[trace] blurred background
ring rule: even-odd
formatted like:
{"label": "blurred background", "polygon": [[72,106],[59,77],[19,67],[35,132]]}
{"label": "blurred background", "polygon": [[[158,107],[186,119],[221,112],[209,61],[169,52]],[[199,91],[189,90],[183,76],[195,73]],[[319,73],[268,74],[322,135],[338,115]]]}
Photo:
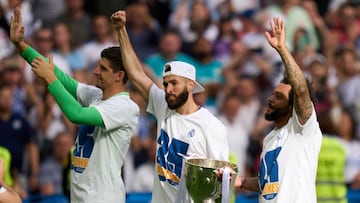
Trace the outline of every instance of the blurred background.
{"label": "blurred background", "polygon": [[[24,201],[30,203],[49,202],[67,203],[69,194],[70,153],[78,128],[65,118],[43,82],[33,75],[29,66],[19,56],[9,40],[9,21],[15,7],[20,7],[26,32],[26,41],[44,56],[53,55],[55,63],[67,73],[80,82],[92,84],[92,73],[103,49],[117,44],[117,39],[109,21],[111,13],[120,9],[127,10],[127,29],[132,44],[148,75],[161,86],[161,74],[163,65],[168,61],[179,60],[193,64],[196,68],[198,80],[207,90],[195,96],[197,102],[209,109],[222,120],[228,129],[228,137],[232,159],[239,167],[239,175],[257,176],[263,137],[274,127],[263,118],[263,111],[271,92],[281,79],[284,69],[280,57],[267,43],[263,33],[268,28],[271,17],[278,16],[285,21],[287,45],[307,77],[311,79],[316,97],[314,102],[324,139],[319,157],[317,177],[317,188],[318,202],[360,202],[360,8],[360,0],[330,0],[326,1],[300,0],[117,0],[0,0],[0,157],[4,159],[7,168],[6,181],[20,194]],[[131,146],[123,170],[128,202],[150,202],[154,173],[154,162],[156,151],[156,120],[145,111],[146,106],[140,94],[129,84],[130,97],[140,106],[141,114],[138,129],[132,140]],[[257,194],[240,190],[235,192],[234,201],[244,203],[257,202]]]}

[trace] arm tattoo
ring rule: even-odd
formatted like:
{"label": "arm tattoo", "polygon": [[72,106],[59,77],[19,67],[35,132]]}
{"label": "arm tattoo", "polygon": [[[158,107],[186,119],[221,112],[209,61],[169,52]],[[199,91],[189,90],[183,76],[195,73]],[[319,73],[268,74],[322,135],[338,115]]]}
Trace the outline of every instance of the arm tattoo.
{"label": "arm tattoo", "polygon": [[302,71],[291,54],[287,49],[283,49],[278,51],[283,61],[285,68],[285,73],[286,73],[288,77],[294,93],[294,104],[295,110],[298,116],[300,123],[303,124],[306,122],[311,115],[312,111],[312,104],[310,96],[305,78]]}

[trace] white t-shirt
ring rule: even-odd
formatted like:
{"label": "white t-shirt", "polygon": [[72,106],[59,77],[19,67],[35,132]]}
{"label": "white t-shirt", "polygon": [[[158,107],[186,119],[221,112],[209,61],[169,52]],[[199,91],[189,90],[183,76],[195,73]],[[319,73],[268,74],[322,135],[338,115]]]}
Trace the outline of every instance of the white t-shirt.
{"label": "white t-shirt", "polygon": [[105,127],[81,125],[77,136],[72,163],[71,178],[71,203],[121,203],[125,202],[125,190],[121,174],[121,169],[123,165],[125,156],[128,150],[131,138],[135,132],[139,114],[139,108],[129,97],[128,93],[120,93],[106,100],[102,100],[102,91],[94,86],[79,84],[77,91],[78,101],[84,106],[93,106],[98,110],[102,117]]}
{"label": "white t-shirt", "polygon": [[303,126],[299,122],[295,110],[293,110],[293,115],[284,127],[272,131],[264,138],[263,145],[263,150],[261,155],[259,175],[259,183],[261,191],[259,198],[260,203],[305,203],[316,203],[316,191],[315,186],[318,158],[318,154],[320,150],[322,139],[322,135],[316,117],[315,111],[313,106],[313,112],[307,122]]}
{"label": "white t-shirt", "polygon": [[228,161],[229,157],[229,149],[226,135],[227,135],[225,126],[205,108],[199,108],[196,112],[186,115],[179,114],[168,108],[165,98],[165,94],[164,90],[160,89],[154,84],[150,90],[147,111],[153,114],[157,118],[158,141],[155,165],[154,187],[152,197],[152,203],[174,203],[180,180],[184,157],[190,157],[205,158]]}

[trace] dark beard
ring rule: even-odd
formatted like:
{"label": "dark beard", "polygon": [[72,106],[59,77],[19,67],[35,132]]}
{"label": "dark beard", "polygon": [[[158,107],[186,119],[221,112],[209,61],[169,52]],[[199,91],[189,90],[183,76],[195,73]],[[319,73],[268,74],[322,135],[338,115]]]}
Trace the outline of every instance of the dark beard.
{"label": "dark beard", "polygon": [[278,117],[277,112],[275,111],[271,113],[266,113],[265,115],[265,119],[268,121],[273,121],[277,119]]}
{"label": "dark beard", "polygon": [[275,121],[281,117],[289,113],[287,112],[289,111],[276,109],[274,111],[270,113],[266,113],[265,115],[265,119],[268,121]]}
{"label": "dark beard", "polygon": [[170,102],[169,100],[169,96],[171,95],[166,94],[165,98],[167,102],[169,108],[173,110],[178,108],[180,107],[187,101],[188,97],[188,92],[185,88],[177,97],[176,95],[176,98],[174,102]]}

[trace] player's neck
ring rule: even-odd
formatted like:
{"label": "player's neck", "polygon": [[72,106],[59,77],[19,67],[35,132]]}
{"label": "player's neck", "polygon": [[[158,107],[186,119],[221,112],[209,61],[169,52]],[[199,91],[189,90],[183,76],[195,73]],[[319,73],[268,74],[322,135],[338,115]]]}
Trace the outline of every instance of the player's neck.
{"label": "player's neck", "polygon": [[275,129],[279,129],[286,125],[288,122],[291,116],[292,115],[286,115],[288,116],[284,116],[281,118],[276,120],[275,123]]}
{"label": "player's neck", "polygon": [[122,87],[114,87],[109,89],[103,90],[103,96],[102,100],[104,100],[108,99],[113,96],[119,93],[127,91],[126,90],[124,86],[120,86]]}
{"label": "player's neck", "polygon": [[199,109],[199,105],[198,105],[193,101],[188,100],[186,103],[177,109],[176,110],[177,113],[184,115],[190,114],[195,112]]}

